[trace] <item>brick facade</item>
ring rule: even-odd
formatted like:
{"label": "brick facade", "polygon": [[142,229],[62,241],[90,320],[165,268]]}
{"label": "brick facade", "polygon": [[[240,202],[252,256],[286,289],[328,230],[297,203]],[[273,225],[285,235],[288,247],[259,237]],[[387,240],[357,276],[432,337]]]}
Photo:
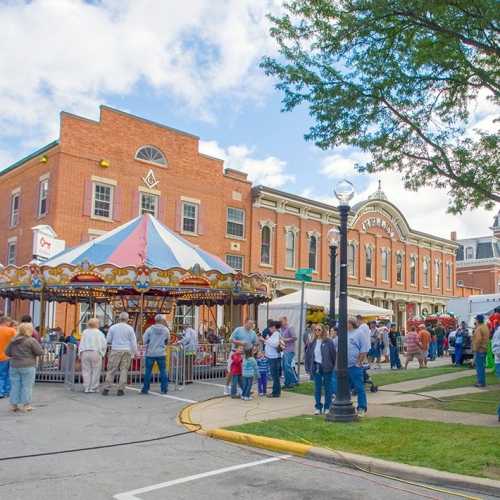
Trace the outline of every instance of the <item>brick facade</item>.
{"label": "brick facade", "polygon": [[[313,286],[326,287],[329,279],[328,230],[338,223],[338,213],[334,207],[259,186],[253,188],[244,173],[224,168],[223,161],[200,154],[198,137],[103,106],[98,122],[61,112],[60,139],[1,172],[0,195],[4,205],[0,218],[0,262],[7,263],[8,242],[16,241],[15,263],[22,266],[32,258],[32,226],[48,224],[68,246],[73,246],[112,229],[139,214],[141,193],[148,193],[157,197],[157,217],[162,223],[184,235],[189,241],[222,258],[243,258],[243,271],[268,273],[278,277],[279,289],[283,292],[298,288],[293,276],[297,267],[309,267],[310,242],[314,237],[317,245]],[[455,243],[412,231],[397,208],[381,195],[353,208],[349,221],[349,240],[356,248],[354,271],[348,282],[353,294],[371,302],[392,307],[413,302],[417,307],[443,307],[447,298],[455,295]],[[95,183],[111,186],[110,217],[105,218],[94,215]],[[244,216],[244,231],[241,237],[227,235],[228,208],[242,209]],[[197,206],[197,226],[194,233],[184,234],[181,225],[182,202]],[[136,159],[136,152],[144,145],[151,145],[164,154],[167,164],[161,165]],[[40,179],[48,180],[47,214],[39,216]],[[261,258],[262,230],[265,226],[270,230],[269,263],[264,265]],[[10,226],[12,192],[20,192],[19,220],[14,228]],[[292,265],[287,265],[286,235],[290,230],[294,234],[295,249]],[[373,278],[366,277],[365,249],[368,244],[373,248]],[[429,259],[429,286],[423,284],[422,263],[425,258]],[[415,256],[417,267],[415,285],[410,282],[410,256]],[[388,250],[387,280],[381,273],[382,249]],[[398,253],[403,261],[402,281],[397,281],[396,268]],[[439,286],[435,281],[435,261],[442,263]],[[446,263],[452,265],[451,287],[446,277]],[[153,182],[147,182],[147,175],[154,176]]]}

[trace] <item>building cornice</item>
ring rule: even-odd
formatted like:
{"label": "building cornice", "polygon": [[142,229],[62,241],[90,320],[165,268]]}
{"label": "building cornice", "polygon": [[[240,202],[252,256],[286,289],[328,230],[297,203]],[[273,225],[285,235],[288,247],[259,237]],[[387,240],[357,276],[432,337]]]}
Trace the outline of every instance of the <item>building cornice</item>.
{"label": "building cornice", "polygon": [[494,266],[500,266],[500,257],[494,257],[492,258],[478,259],[462,261],[456,261],[456,267],[461,269],[465,269],[469,267],[479,267],[484,266],[488,267],[493,265]]}

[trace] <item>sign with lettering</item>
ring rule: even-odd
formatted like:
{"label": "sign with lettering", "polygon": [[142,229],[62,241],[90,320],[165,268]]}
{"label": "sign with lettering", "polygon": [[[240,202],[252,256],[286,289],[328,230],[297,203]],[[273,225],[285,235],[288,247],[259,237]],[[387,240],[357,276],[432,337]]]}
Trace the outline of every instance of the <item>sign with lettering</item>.
{"label": "sign with lettering", "polygon": [[56,234],[50,226],[44,225],[40,225],[33,228],[33,251],[32,253],[35,258],[43,260],[48,259],[64,250],[65,246],[64,240],[57,239]]}
{"label": "sign with lettering", "polygon": [[395,232],[393,227],[390,223],[385,220],[380,218],[373,217],[368,219],[363,222],[361,227],[364,232],[367,232],[369,228],[376,227],[383,229],[393,240],[395,237]]}

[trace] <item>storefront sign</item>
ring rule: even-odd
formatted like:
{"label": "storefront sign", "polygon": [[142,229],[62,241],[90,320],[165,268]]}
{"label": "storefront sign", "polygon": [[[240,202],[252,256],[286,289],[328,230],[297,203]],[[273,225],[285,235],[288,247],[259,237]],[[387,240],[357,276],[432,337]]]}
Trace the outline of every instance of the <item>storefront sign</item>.
{"label": "storefront sign", "polygon": [[56,234],[49,225],[43,225],[33,227],[33,257],[40,259],[48,259],[64,250],[65,246],[65,241],[56,238]]}
{"label": "storefront sign", "polygon": [[393,229],[392,225],[385,220],[380,218],[373,217],[365,220],[362,224],[362,231],[367,232],[369,228],[376,227],[383,229],[390,237],[392,239],[394,239],[395,235],[394,229]]}

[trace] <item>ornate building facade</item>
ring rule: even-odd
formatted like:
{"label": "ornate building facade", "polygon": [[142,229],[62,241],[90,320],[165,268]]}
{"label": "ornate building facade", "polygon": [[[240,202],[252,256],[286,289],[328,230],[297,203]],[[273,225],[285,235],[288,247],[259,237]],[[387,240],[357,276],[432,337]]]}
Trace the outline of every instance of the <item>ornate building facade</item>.
{"label": "ornate building facade", "polygon": [[[333,206],[262,186],[252,187],[245,173],[224,168],[223,161],[199,153],[199,137],[107,107],[102,105],[98,122],[62,112],[59,139],[0,171],[0,195],[3,205],[0,214],[0,263],[23,265],[39,254],[34,244],[33,228],[44,228],[45,243],[52,238],[65,241],[67,248],[92,239],[143,213],[150,213],[192,243],[220,257],[235,269],[269,274],[275,277],[281,294],[296,290],[300,285],[294,278],[297,268],[308,267],[314,270],[314,281],[307,286],[327,288],[329,282],[328,229],[339,224],[339,211]],[[456,242],[412,230],[401,212],[380,189],[367,200],[352,207],[349,219],[349,286],[351,295],[394,310],[397,321],[402,325],[409,316],[442,310],[456,291],[455,260]]]}
{"label": "ornate building facade", "polygon": [[[402,212],[390,202],[380,187],[370,198],[353,206],[348,221],[348,277],[349,295],[392,310],[396,321],[401,325],[415,315],[444,311],[448,298],[455,296],[455,253],[458,246],[455,242],[411,229]],[[328,230],[339,223],[339,213],[335,207],[263,186],[253,188],[252,254],[251,259],[252,270],[269,273],[277,279],[279,293],[287,293],[297,290],[300,284],[293,278],[297,268],[306,267],[313,269],[313,281],[306,286],[325,289],[329,288],[329,249],[327,239]]]}

